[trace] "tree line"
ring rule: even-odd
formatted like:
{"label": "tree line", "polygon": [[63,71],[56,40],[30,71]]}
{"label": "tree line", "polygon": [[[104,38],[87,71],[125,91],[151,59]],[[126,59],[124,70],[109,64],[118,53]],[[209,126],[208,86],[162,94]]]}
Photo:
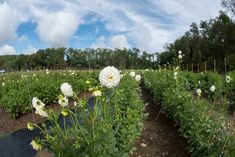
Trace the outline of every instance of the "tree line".
{"label": "tree line", "polygon": [[38,50],[35,54],[27,55],[22,55],[0,56],[0,69],[4,69],[10,71],[22,70],[55,69],[63,69],[67,68],[72,69],[99,69],[109,65],[112,65],[121,69],[140,69],[152,67],[152,68],[156,68],[156,61],[154,61],[154,54],[148,53],[145,51],[141,52],[138,48],[128,49],[113,49],[115,50],[104,48],[99,48],[95,49],[89,48],[84,49],[64,48],[48,48],[46,49],[42,49]]}
{"label": "tree line", "polygon": [[182,67],[189,70],[197,69],[202,70],[206,68],[209,70],[215,69],[220,72],[223,72],[229,70],[235,70],[235,23],[225,12],[220,12],[219,16],[214,19],[207,21],[201,21],[200,24],[192,23],[190,27],[190,30],[185,33],[181,38],[176,39],[174,43],[168,44],[166,46],[166,51],[158,55],[158,60],[161,65],[169,63],[173,63],[178,54],[177,54],[180,49],[183,52]]}

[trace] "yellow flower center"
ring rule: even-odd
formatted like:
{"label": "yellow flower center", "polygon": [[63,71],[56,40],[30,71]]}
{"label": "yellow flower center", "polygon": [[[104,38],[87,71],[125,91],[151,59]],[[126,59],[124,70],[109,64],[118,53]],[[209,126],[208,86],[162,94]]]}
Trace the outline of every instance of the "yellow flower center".
{"label": "yellow flower center", "polygon": [[113,80],[113,76],[112,75],[108,75],[108,79],[109,81]]}

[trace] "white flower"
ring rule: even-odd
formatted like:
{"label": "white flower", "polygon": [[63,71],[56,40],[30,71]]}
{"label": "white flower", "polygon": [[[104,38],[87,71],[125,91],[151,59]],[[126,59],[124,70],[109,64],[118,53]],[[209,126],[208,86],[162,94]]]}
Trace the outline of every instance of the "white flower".
{"label": "white flower", "polygon": [[210,88],[210,91],[213,92],[217,89],[216,88],[213,84]]}
{"label": "white flower", "polygon": [[179,59],[182,59],[182,55],[180,53],[178,56]]}
{"label": "white flower", "polygon": [[48,117],[47,111],[46,113],[44,110],[44,108],[40,109],[39,109],[35,111],[35,113],[43,117]]}
{"label": "white flower", "polygon": [[77,106],[77,102],[75,100],[74,104],[75,108]]}
{"label": "white flower", "polygon": [[226,82],[229,83],[230,83],[231,79],[232,80],[230,76],[228,75],[226,75]]}
{"label": "white flower", "polygon": [[33,149],[35,149],[37,151],[42,149],[42,146],[34,140],[31,140],[33,141],[29,144],[32,145]]}
{"label": "white flower", "polygon": [[2,86],[5,86],[5,83],[3,81]]}
{"label": "white flower", "polygon": [[35,109],[38,110],[43,109],[45,105],[43,102],[36,97],[35,96],[32,100],[32,104]]}
{"label": "white flower", "polygon": [[65,97],[61,98],[60,98],[58,102],[61,106],[61,107],[65,107],[68,106],[68,99]]}
{"label": "white flower", "polygon": [[97,91],[93,91],[92,95],[95,97],[98,97],[102,95],[101,91],[99,90],[95,90]]}
{"label": "white flower", "polygon": [[149,69],[145,69],[145,71],[149,71]]}
{"label": "white flower", "polygon": [[133,71],[129,73],[130,76],[135,77],[135,75],[136,75],[134,71]]}
{"label": "white flower", "polygon": [[199,87],[196,91],[197,95],[200,96],[201,96],[202,91],[201,90]]}
{"label": "white flower", "polygon": [[73,92],[72,87],[71,85],[67,83],[63,83],[60,88],[62,93],[66,96],[68,97],[72,97],[73,96]]}
{"label": "white flower", "polygon": [[173,70],[176,71],[179,69],[179,66],[178,66]]}
{"label": "white flower", "polygon": [[181,55],[182,53],[181,49],[180,51],[179,49],[178,54]]}
{"label": "white flower", "polygon": [[140,75],[136,75],[135,78],[136,81],[140,81],[141,80],[141,76]]}
{"label": "white flower", "polygon": [[36,75],[37,74],[33,74],[34,78]]}
{"label": "white flower", "polygon": [[36,109],[35,113],[41,115],[43,117],[48,117],[48,115],[44,110],[44,106],[46,105],[37,98],[35,96],[32,101],[32,104],[35,109]]}
{"label": "white flower", "polygon": [[34,124],[33,123],[29,123],[28,122],[27,127],[30,131],[34,130]]}
{"label": "white flower", "polygon": [[175,71],[174,74],[174,79],[177,79],[178,72]]}
{"label": "white flower", "polygon": [[102,86],[109,88],[111,88],[117,86],[119,84],[120,80],[121,77],[119,72],[117,68],[116,70],[116,68],[112,66],[107,66],[109,67],[105,67],[100,73],[99,76],[99,80]]}

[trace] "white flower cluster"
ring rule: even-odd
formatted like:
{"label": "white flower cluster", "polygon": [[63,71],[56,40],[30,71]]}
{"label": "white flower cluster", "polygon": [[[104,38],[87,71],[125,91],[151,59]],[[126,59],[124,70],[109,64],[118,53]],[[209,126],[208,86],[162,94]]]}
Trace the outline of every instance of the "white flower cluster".
{"label": "white flower cluster", "polygon": [[109,88],[111,88],[117,86],[119,83],[121,78],[120,73],[115,67],[111,66],[108,66],[106,67],[102,70],[101,71],[99,75],[99,80],[102,86]]}
{"label": "white flower cluster", "polygon": [[73,92],[72,87],[71,85],[67,83],[63,83],[60,88],[62,93],[65,95],[63,96],[72,97],[73,96]]}
{"label": "white flower cluster", "polygon": [[182,57],[182,51],[180,49],[178,52],[178,58],[181,59],[182,59],[183,55]]}
{"label": "white flower cluster", "polygon": [[136,81],[140,81],[141,80],[141,76],[139,74],[135,75],[137,74],[133,71],[132,70],[129,74],[130,76],[135,78]]}
{"label": "white flower cluster", "polygon": [[174,79],[177,79],[178,72],[176,70],[174,73]]}
{"label": "white flower cluster", "polygon": [[45,104],[42,102],[40,102],[42,101],[37,98],[35,96],[32,100],[32,104],[35,109],[36,109],[35,113],[41,115],[43,117],[48,117],[48,114],[46,113],[44,108]]}

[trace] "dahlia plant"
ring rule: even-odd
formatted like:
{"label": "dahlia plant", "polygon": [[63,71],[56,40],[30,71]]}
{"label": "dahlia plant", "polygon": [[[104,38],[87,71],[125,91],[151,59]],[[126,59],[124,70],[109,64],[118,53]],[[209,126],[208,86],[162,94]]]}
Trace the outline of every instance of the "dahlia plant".
{"label": "dahlia plant", "polygon": [[[59,97],[58,103],[61,107],[60,112],[56,112],[52,110],[46,110],[43,102],[36,98],[33,98],[33,106],[36,111],[35,113],[48,118],[47,125],[40,125],[29,123],[27,126],[29,130],[39,129],[43,135],[43,138],[36,138],[30,143],[35,150],[41,150],[42,148],[46,148],[56,156],[59,157],[67,157],[76,156],[95,157],[100,156],[104,157],[113,156],[120,156],[120,152],[118,146],[117,136],[119,136],[120,130],[120,125],[123,123],[122,118],[123,113],[117,103],[113,103],[112,99],[115,93],[115,102],[117,101],[116,96],[121,93],[116,93],[115,89],[119,84],[121,76],[118,70],[114,67],[108,66],[101,71],[99,75],[99,79],[101,86],[89,87],[87,93],[91,93],[92,97],[88,99],[87,97],[82,98],[78,97],[76,93],[74,93],[71,85],[67,83],[63,83],[60,88],[62,93]],[[74,100],[73,106],[69,105],[69,98]],[[87,80],[84,84],[92,85],[92,81]],[[140,116],[136,116],[137,123],[140,123]],[[143,114],[134,110],[132,114]],[[135,91],[130,86],[131,92]],[[134,129],[133,133],[137,131],[134,127]],[[136,126],[138,124],[132,124]],[[135,133],[134,136],[136,138]]]}

